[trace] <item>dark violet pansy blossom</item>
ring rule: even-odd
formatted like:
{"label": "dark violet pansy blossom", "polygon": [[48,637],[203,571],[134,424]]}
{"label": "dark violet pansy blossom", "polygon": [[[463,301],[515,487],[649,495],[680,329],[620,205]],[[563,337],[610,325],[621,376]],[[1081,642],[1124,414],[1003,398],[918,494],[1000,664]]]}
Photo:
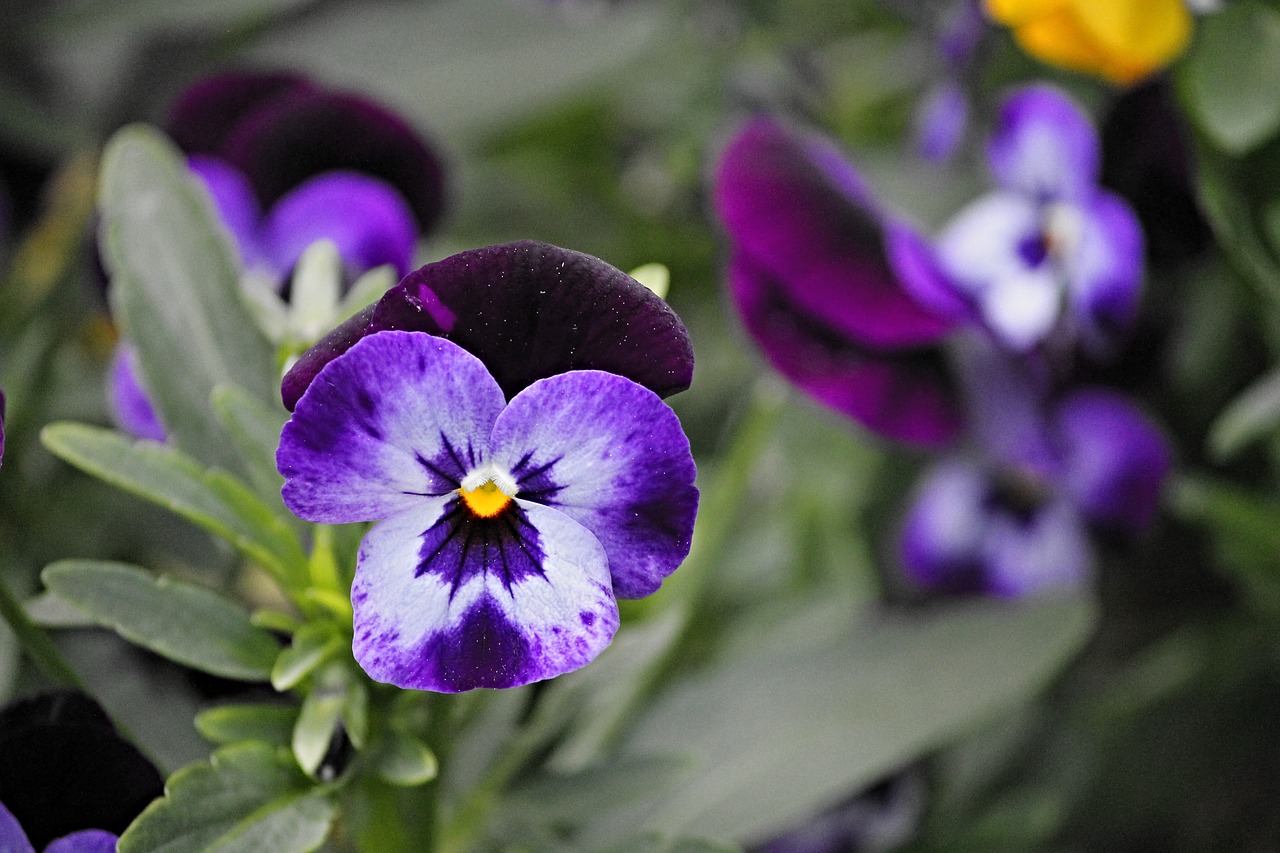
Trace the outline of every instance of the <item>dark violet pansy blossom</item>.
{"label": "dark violet pansy blossom", "polygon": [[1019,90],[1002,102],[987,158],[999,189],[967,205],[946,227],[937,242],[937,262],[979,319],[1005,346],[1016,352],[1030,352],[1057,330],[1095,354],[1107,353],[1135,318],[1142,274],[1143,242],[1140,226],[1128,205],[1116,195],[1098,187],[1100,153],[1097,135],[1086,114],[1063,93],[1041,84]]}
{"label": "dark violet pansy blossom", "polygon": [[[774,367],[813,399],[887,437],[924,445],[938,445],[955,438],[961,423],[958,400],[937,344],[949,333],[955,319],[906,288],[917,280],[928,283],[937,275],[900,275],[899,259],[927,265],[926,251],[900,252],[901,247],[919,247],[923,242],[903,224],[887,221],[858,174],[827,142],[801,135],[768,118],[756,117],[738,131],[725,148],[714,177],[715,206],[730,240],[729,291],[750,335]],[[931,295],[931,302],[956,301],[945,289]]]}
{"label": "dark violet pansy blossom", "polygon": [[619,623],[616,598],[651,594],[688,553],[697,500],[690,447],[674,414],[654,392],[622,376],[595,370],[573,370],[533,382],[510,398],[485,364],[452,341],[422,332],[383,331],[362,338],[322,369],[302,395],[283,432],[277,457],[286,505],[302,518],[326,524],[378,520],[361,545],[352,592],[355,658],[374,679],[404,687],[445,692],[519,686],[585,666],[609,643]]}
{"label": "dark violet pansy blossom", "polygon": [[115,850],[116,839],[149,802],[163,793],[163,781],[156,769],[132,745],[121,739],[100,707],[91,698],[74,691],[59,691],[24,699],[0,710],[0,851],[7,853],[107,853]]}
{"label": "dark violet pansy blossom", "polygon": [[972,358],[972,351],[962,356],[969,383],[983,382],[973,392],[970,421],[975,447],[969,456],[955,456],[934,467],[919,485],[902,530],[901,557],[908,576],[922,588],[949,593],[984,592],[1011,598],[1080,584],[1088,579],[1094,566],[1090,530],[1135,534],[1152,522],[1170,465],[1170,449],[1160,432],[1124,395],[1100,388],[1075,389],[1046,407],[1016,367],[987,357]]}
{"label": "dark violet pansy blossom", "polygon": [[380,301],[341,325],[303,355],[282,381],[282,398],[291,411],[319,371],[360,339],[383,330],[421,331],[451,340],[481,359],[509,399],[536,380],[572,370],[600,370],[624,376],[664,397],[687,388],[692,380],[693,352],[686,329],[667,303],[629,276],[595,257],[542,243],[523,241],[467,251],[425,266],[407,276]]}

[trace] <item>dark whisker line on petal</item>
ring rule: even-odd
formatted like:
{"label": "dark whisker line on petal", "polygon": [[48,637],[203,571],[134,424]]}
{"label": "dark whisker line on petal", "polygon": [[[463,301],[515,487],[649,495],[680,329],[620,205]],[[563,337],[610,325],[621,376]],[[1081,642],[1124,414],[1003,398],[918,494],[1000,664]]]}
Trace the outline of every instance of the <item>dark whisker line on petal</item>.
{"label": "dark whisker line on petal", "polygon": [[526,542],[521,531],[517,528],[517,524],[536,530],[528,520],[514,514],[509,514],[502,519],[507,524],[509,532],[517,544],[529,559],[530,564],[534,566],[539,576],[546,580],[548,580],[540,559],[536,558]]}
{"label": "dark whisker line on petal", "polygon": [[[556,458],[546,463],[531,471],[520,473],[517,483],[522,483],[531,478],[541,475],[549,470],[561,460],[564,456],[557,456]],[[522,458],[517,467],[518,468],[527,462],[531,455],[531,453]]]}
{"label": "dark whisker line on petal", "polygon": [[[415,459],[424,469],[451,484],[455,487],[460,487],[460,479],[450,475],[424,457],[419,452],[415,451]],[[461,470],[461,465],[458,469]]]}

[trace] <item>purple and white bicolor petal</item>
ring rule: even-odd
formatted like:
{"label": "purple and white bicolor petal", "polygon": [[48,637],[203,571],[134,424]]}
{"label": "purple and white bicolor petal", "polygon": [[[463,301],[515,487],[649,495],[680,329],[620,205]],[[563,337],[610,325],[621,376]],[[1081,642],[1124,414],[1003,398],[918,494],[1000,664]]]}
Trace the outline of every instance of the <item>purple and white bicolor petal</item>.
{"label": "purple and white bicolor petal", "polygon": [[262,250],[260,245],[261,209],[246,177],[232,165],[217,158],[201,155],[191,155],[188,159],[188,167],[201,181],[209,192],[222,223],[232,235],[240,253],[243,265],[250,269],[262,262]]}
{"label": "purple and white bicolor petal", "polygon": [[356,659],[374,679],[409,688],[446,692],[518,686],[558,675],[586,665],[609,643],[618,625],[617,607],[610,585],[608,558],[592,533],[558,511],[522,500],[497,519],[469,518],[460,498],[435,499],[378,524],[363,541],[352,591]]}
{"label": "purple and white bicolor petal", "polygon": [[349,357],[332,362],[304,396],[283,431],[277,455],[278,468],[286,480],[282,496],[292,512],[306,519],[327,524],[382,519],[419,505],[423,498],[450,494],[487,456],[489,435],[505,401],[500,389],[478,359],[443,339],[408,333],[389,333],[364,338],[350,350]]}
{"label": "purple and white bicolor petal", "polygon": [[1016,91],[1002,102],[996,121],[996,128],[988,146],[989,163],[994,178],[1003,188],[1037,200],[1080,200],[1092,194],[1099,175],[1101,153],[1096,133],[1087,115],[1073,100],[1056,88],[1045,85],[1032,85]]}
{"label": "purple and white bicolor petal", "polygon": [[774,368],[817,402],[854,420],[882,436],[921,446],[946,445],[959,434],[962,423],[962,408],[955,384],[938,347],[882,352],[858,345],[787,302],[787,288],[741,256],[731,258],[728,273],[730,294],[748,332]]}
{"label": "purple and white bicolor petal", "polygon": [[625,273],[592,256],[532,241],[523,241],[467,251],[425,266],[407,276],[369,310],[348,321],[301,356],[282,381],[282,398],[290,410],[322,368],[360,338],[385,330],[420,331],[449,339],[480,358],[509,399],[536,380],[573,370],[602,370],[626,377],[665,397],[687,388],[692,380],[693,350],[685,327],[665,302]]}
{"label": "purple and white bicolor petal", "polygon": [[18,821],[4,805],[0,802],[0,850],[4,853],[35,853],[34,849]]}
{"label": "purple and white bicolor petal", "polygon": [[698,497],[694,484],[695,470],[689,444],[674,413],[655,393],[625,378],[599,371],[574,371],[534,383],[516,396],[498,419],[492,435],[493,462],[514,477],[520,497],[557,509],[592,531],[607,553],[614,594],[621,598],[637,598],[652,594],[689,553]]}
{"label": "purple and white bicolor petal", "polygon": [[1015,598],[1077,588],[1088,582],[1094,567],[1093,551],[1082,519],[1069,501],[1058,499],[1023,514],[1011,512],[992,513],[984,532],[982,561],[984,565],[987,590],[997,596]]}
{"label": "purple and white bicolor petal", "polygon": [[130,343],[122,341],[117,346],[107,372],[107,397],[112,418],[120,429],[136,438],[162,442],[167,439],[167,432],[139,378],[139,369],[136,350]]}
{"label": "purple and white bicolor petal", "polygon": [[50,842],[44,849],[44,853],[115,853],[119,836],[102,830],[91,829],[73,833]]}
{"label": "purple and white bicolor petal", "polygon": [[354,172],[335,171],[320,174],[304,182],[286,194],[271,208],[262,224],[260,240],[263,254],[274,269],[283,272],[291,270],[307,247],[317,240],[330,239],[336,244],[339,254],[354,277],[383,264],[392,265],[399,277],[409,272],[415,250],[416,230],[412,212],[401,195],[384,181]]}
{"label": "purple and white bicolor petal", "polygon": [[286,505],[304,519],[319,521],[380,520],[362,542],[352,591],[355,657],[373,678],[406,687],[447,692],[517,686],[564,673],[590,662],[608,643],[619,625],[615,591],[642,594],[654,590],[687,553],[696,507],[693,462],[676,418],[653,392],[626,378],[598,371],[573,371],[536,381],[506,403],[502,390],[480,360],[449,340],[419,332],[387,331],[365,337],[325,366],[306,390],[283,432],[278,455]]}
{"label": "purple and white bicolor petal", "polygon": [[801,137],[771,119],[759,117],[747,123],[727,144],[715,174],[715,206],[734,248],[734,256],[780,284],[791,304],[846,338],[865,346],[888,348],[917,346],[935,342],[947,332],[950,323],[920,305],[904,290],[887,261],[881,217],[856,171],[827,144]]}
{"label": "purple and white bicolor petal", "polygon": [[1104,355],[1114,348],[1118,337],[1131,327],[1137,315],[1143,273],[1144,241],[1141,227],[1131,208],[1120,197],[1100,189],[1081,210],[1078,240],[1063,264],[1068,294],[1068,301],[1077,323],[1082,344],[1096,354]]}
{"label": "purple and white bicolor petal", "polygon": [[963,459],[951,459],[935,467],[917,486],[902,528],[900,540],[900,555],[905,572],[914,583],[929,590],[948,593],[973,593],[986,591],[985,568],[982,561],[984,536],[991,519],[989,503],[990,486],[984,472],[977,466]]}
{"label": "purple and white bicolor petal", "polygon": [[1056,410],[1055,424],[1057,436],[1063,447],[1065,478],[1064,488],[1087,518],[1093,523],[1130,533],[1137,532],[1151,523],[1158,509],[1161,491],[1171,466],[1171,452],[1167,441],[1155,425],[1126,398],[1112,391],[1093,388],[1076,391],[1062,400]]}

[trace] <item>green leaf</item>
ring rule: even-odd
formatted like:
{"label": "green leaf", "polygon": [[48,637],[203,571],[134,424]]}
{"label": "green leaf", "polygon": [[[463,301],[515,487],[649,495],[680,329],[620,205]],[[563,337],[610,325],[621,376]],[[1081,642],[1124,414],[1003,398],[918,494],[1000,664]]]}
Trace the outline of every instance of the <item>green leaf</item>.
{"label": "green leaf", "polygon": [[291,647],[280,652],[271,671],[271,682],[276,691],[285,691],[295,686],[318,666],[340,651],[345,645],[344,639],[338,635],[333,625],[327,622],[308,623],[294,634]]}
{"label": "green leaf", "polygon": [[399,787],[413,787],[424,784],[437,777],[438,765],[436,757],[426,745],[408,734],[391,731],[380,742],[374,770],[386,783]]}
{"label": "green leaf", "polygon": [[209,763],[199,763],[180,770],[168,780],[165,797],[150,804],[119,839],[119,853],[185,853],[190,850],[211,853],[306,853],[319,847],[327,836],[337,811],[334,801],[299,771],[289,752],[256,743],[230,745],[216,752]]}
{"label": "green leaf", "polygon": [[1243,586],[1252,605],[1272,614],[1280,613],[1280,501],[1270,496],[1255,494],[1234,486],[1198,478],[1178,481],[1171,492],[1171,507],[1182,517],[1200,524],[1212,531],[1220,565]]}
{"label": "green leaf", "polygon": [[348,677],[343,667],[335,664],[320,674],[315,685],[305,698],[293,730],[291,741],[293,752],[300,767],[310,776],[315,773],[328,749],[347,702],[347,687]]}
{"label": "green leaf", "polygon": [[646,834],[631,838],[619,845],[608,848],[607,853],[741,853],[742,848],[735,845],[689,838],[675,838],[658,834]]}
{"label": "green leaf", "polygon": [[226,678],[257,681],[267,681],[280,647],[270,635],[250,624],[248,614],[237,605],[208,589],[153,575],[137,567],[112,562],[67,560],[49,565],[42,573],[43,582],[59,597],[82,610],[98,624],[113,629],[123,637],[162,656],[187,666]]}
{"label": "green leaf", "polygon": [[269,406],[239,386],[225,384],[214,387],[211,397],[211,404],[215,414],[239,452],[242,464],[252,484],[265,499],[278,502],[284,479],[278,472],[275,456],[283,426],[287,419],[287,413],[282,406]]}
{"label": "green leaf", "polygon": [[232,704],[220,706],[203,711],[195,717],[195,725],[198,732],[209,741],[221,745],[245,741],[255,741],[280,746],[287,746],[290,742],[294,725],[298,715],[298,708],[290,705],[270,704]]}
{"label": "green leaf", "polygon": [[1280,431],[1280,371],[1274,371],[1245,390],[1224,409],[1211,426],[1208,439],[1209,448],[1215,459],[1222,461],[1228,460],[1254,441]]}
{"label": "green leaf", "polygon": [[202,469],[198,463],[174,448],[153,442],[133,440],[112,430],[71,423],[59,423],[46,426],[40,436],[46,448],[67,462],[122,489],[159,504],[224,539],[271,572],[289,588],[300,589],[306,586],[307,561],[295,532],[244,485],[226,472]]}
{"label": "green leaf", "polygon": [[1236,0],[1218,13],[1202,19],[1194,47],[1181,67],[1180,82],[1193,114],[1218,146],[1233,155],[1244,154],[1274,135],[1280,127],[1280,100],[1275,95],[1280,89],[1280,13],[1252,0]]}
{"label": "green leaf", "polygon": [[748,840],[800,819],[818,803],[832,802],[997,714],[1041,686],[1089,636],[1094,612],[1090,603],[1058,600],[1043,603],[967,602],[920,612],[869,612],[858,624],[833,638],[814,639],[792,626],[780,625],[750,654],[727,655],[719,666],[687,680],[658,699],[641,718],[626,747],[627,754],[686,756],[693,764],[692,772],[591,828],[596,840],[618,837],[619,831],[658,830]]}
{"label": "green leaf", "polygon": [[210,396],[217,384],[236,383],[263,402],[278,400],[278,375],[272,350],[244,306],[234,248],[210,201],[174,146],[153,128],[132,125],[116,133],[105,149],[100,180],[101,242],[111,278],[111,298],[115,317],[139,352],[140,376],[173,442],[199,461],[238,472],[239,454],[210,412]]}

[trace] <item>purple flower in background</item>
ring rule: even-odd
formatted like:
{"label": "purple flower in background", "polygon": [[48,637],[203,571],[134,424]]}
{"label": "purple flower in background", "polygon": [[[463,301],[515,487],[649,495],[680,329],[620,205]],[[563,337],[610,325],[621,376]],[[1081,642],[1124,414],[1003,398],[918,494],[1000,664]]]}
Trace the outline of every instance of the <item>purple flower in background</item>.
{"label": "purple flower in background", "polygon": [[1135,319],[1142,273],[1143,241],[1140,226],[1125,201],[1098,186],[1100,152],[1097,135],[1084,112],[1060,91],[1047,86],[1031,86],[1016,92],[1002,103],[995,132],[988,146],[988,161],[999,188],[970,204],[951,221],[937,241],[938,264],[992,335],[1015,352],[1030,352],[1057,331],[1094,354],[1106,354]]}
{"label": "purple flower in background", "polygon": [[937,465],[919,485],[902,530],[901,555],[908,576],[925,589],[956,593],[985,592],[1010,598],[1079,584],[1089,579],[1093,564],[1091,528],[1133,534],[1148,526],[1157,511],[1160,492],[1170,466],[1170,449],[1158,429],[1122,394],[1098,388],[1076,389],[1047,405],[1020,368],[988,350],[961,347],[966,384],[972,387],[970,421],[975,446],[971,455],[953,457]]}
{"label": "purple flower in background", "polygon": [[282,398],[290,411],[323,367],[364,337],[385,330],[421,331],[451,340],[482,360],[508,399],[537,380],[572,370],[602,370],[629,378],[664,398],[688,387],[692,379],[693,351],[686,329],[666,303],[634,279],[595,257],[542,243],[523,241],[467,251],[425,266],[407,276],[380,301],[340,326],[303,355],[282,380]]}
{"label": "purple flower in background", "polygon": [[322,237],[334,240],[353,275],[382,264],[392,264],[402,276],[411,266],[416,237],[434,228],[444,207],[444,176],[440,160],[416,131],[392,112],[355,94],[326,89],[298,75],[278,72],[230,72],[204,79],[188,87],[175,100],[166,127],[180,147],[189,154],[191,168],[207,185],[223,220],[235,238],[247,268],[264,270],[282,281],[307,245]]}
{"label": "purple flower in background", "polygon": [[[887,437],[923,445],[940,445],[954,438],[961,426],[960,407],[938,345],[957,320],[942,304],[955,298],[944,291],[926,294],[915,289],[936,279],[921,240],[903,224],[888,221],[853,168],[825,141],[803,137],[769,118],[757,117],[736,132],[723,152],[714,178],[714,204],[731,241],[728,274],[730,294],[750,335],[774,367],[813,399]],[[923,269],[903,269],[910,262]]]}
{"label": "purple flower in background", "polygon": [[104,712],[91,698],[74,691],[59,691],[25,699],[0,710],[0,850],[27,853],[41,848],[47,853],[104,853],[115,850],[115,840],[151,800],[163,793],[163,781],[156,769],[130,744],[119,737]]}
{"label": "purple flower in background", "polygon": [[622,376],[595,370],[574,370],[534,381],[507,401],[502,385],[481,360],[447,339],[420,332],[383,331],[365,337],[326,365],[302,395],[284,429],[277,458],[286,505],[303,519],[326,523],[379,520],[361,544],[352,592],[355,658],[374,679],[405,687],[446,692],[519,686],[585,666],[609,643],[619,623],[616,597],[641,597],[654,591],[688,554],[697,501],[694,462],[677,418],[654,392]]}
{"label": "purple flower in background", "polygon": [[127,342],[121,341],[117,346],[108,369],[107,380],[107,402],[113,420],[120,429],[135,437],[163,442],[167,436],[167,431],[161,422],[149,397],[140,383],[136,349]]}
{"label": "purple flower in background", "polygon": [[970,107],[963,81],[987,23],[976,0],[958,0],[949,5],[943,14],[937,37],[937,48],[944,65],[944,73],[941,79],[930,87],[918,104],[913,117],[912,139],[916,150],[923,159],[935,163],[944,163],[952,157],[963,140],[968,127]]}

